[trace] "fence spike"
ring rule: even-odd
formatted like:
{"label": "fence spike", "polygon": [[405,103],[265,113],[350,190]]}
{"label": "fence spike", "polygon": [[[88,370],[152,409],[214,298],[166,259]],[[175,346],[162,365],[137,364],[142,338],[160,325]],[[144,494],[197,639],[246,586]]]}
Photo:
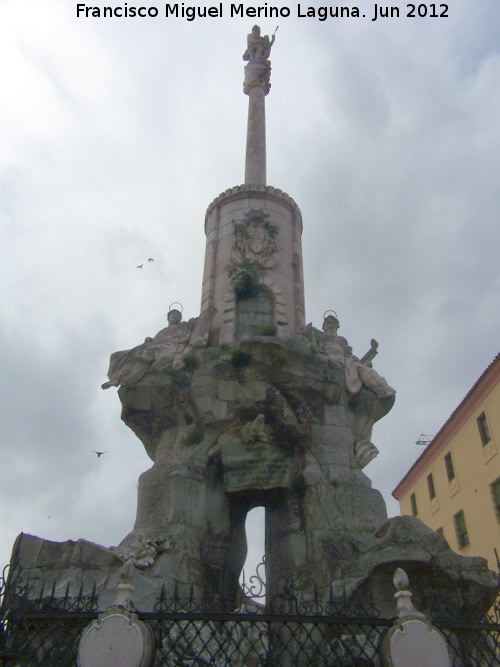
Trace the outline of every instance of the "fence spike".
{"label": "fence spike", "polygon": [[[312,599],[317,600],[320,612],[316,611],[315,618],[303,613],[289,623],[285,616],[292,613],[295,605],[302,609],[303,589],[291,577],[281,599],[289,606],[280,613],[281,618],[262,622],[261,611],[254,616],[247,608],[242,621],[238,614],[222,613],[219,620],[213,622],[209,611],[193,620],[182,605],[187,600],[178,598],[187,588],[181,583],[175,585],[175,599],[179,601],[178,609],[172,614],[169,594],[172,589],[163,582],[158,592],[160,601],[167,599],[168,603],[157,615],[155,630],[163,643],[156,645],[156,662],[165,657],[162,651],[169,651],[169,658],[187,664],[194,660],[191,646],[186,647],[192,641],[201,646],[200,664],[227,664],[260,660],[258,664],[278,665],[285,654],[288,664],[319,665],[361,664],[374,664],[381,640],[395,619],[369,616],[359,620],[346,617],[347,608],[333,611],[340,617],[343,611],[344,618],[328,618],[320,583],[308,592],[307,602],[309,615]],[[60,603],[49,611],[55,631],[40,633],[39,617],[46,628],[46,608],[37,609],[37,595],[43,596],[51,588],[55,596],[54,584],[38,582],[41,589],[33,587],[30,605],[20,605],[22,598],[18,595],[4,603],[0,625],[5,643],[1,647],[13,664],[33,664],[33,645],[43,657],[39,665],[60,664],[60,655],[70,664],[76,664],[74,626],[81,623],[82,627],[88,622],[88,596],[83,597],[83,582],[77,600],[85,604],[68,614]],[[498,625],[483,623],[480,628],[470,626],[464,621],[450,629],[443,622],[438,625],[447,638],[454,638],[449,643],[449,650],[453,660],[463,659],[464,664],[475,664],[479,656],[483,664],[496,664]],[[335,599],[336,587],[329,585],[329,598],[331,605],[342,596],[340,591]],[[195,584],[191,589],[190,597],[199,596],[200,588]],[[70,601],[70,585],[68,581],[65,595]],[[91,596],[96,596],[98,585],[94,583]],[[350,607],[356,609],[354,593]],[[347,598],[346,581],[342,594]],[[408,586],[401,586],[402,592],[407,593]],[[310,656],[310,661],[303,660],[303,656]],[[367,608],[364,602],[358,609]]]}
{"label": "fence spike", "polygon": [[45,582],[42,582],[42,586],[38,597],[37,603],[39,608],[41,607],[43,603],[43,599],[45,590],[44,585],[45,587]]}
{"label": "fence spike", "polygon": [[176,611],[180,609],[181,605],[180,603],[181,603],[178,591],[178,582],[176,581],[175,580],[174,589],[172,600],[173,610]]}
{"label": "fence spike", "polygon": [[96,586],[96,582],[94,582],[90,598],[89,605],[89,611],[94,611],[98,609],[98,598]]}
{"label": "fence spike", "polygon": [[65,592],[63,597],[61,601],[62,603],[62,608],[64,609],[67,607],[69,599],[70,585],[69,580],[67,583]]}

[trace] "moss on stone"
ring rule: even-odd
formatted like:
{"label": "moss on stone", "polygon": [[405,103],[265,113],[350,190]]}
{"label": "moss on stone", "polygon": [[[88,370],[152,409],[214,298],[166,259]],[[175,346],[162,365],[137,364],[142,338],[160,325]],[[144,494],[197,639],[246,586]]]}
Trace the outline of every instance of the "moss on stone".
{"label": "moss on stone", "polygon": [[248,353],[244,352],[237,348],[234,348],[231,353],[231,363],[235,368],[246,366],[249,364],[253,356]]}

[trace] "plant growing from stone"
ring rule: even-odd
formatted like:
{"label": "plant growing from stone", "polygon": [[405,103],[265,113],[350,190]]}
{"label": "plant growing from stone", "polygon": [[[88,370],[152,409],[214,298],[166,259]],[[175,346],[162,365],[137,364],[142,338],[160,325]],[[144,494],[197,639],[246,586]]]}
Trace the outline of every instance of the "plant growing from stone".
{"label": "plant growing from stone", "polygon": [[231,364],[236,368],[246,366],[250,363],[251,359],[251,355],[236,348],[231,351]]}
{"label": "plant growing from stone", "polygon": [[191,351],[184,355],[183,359],[184,365],[187,371],[194,371],[200,366],[200,362],[195,352]]}
{"label": "plant growing from stone", "polygon": [[187,433],[181,440],[182,445],[188,446],[192,446],[198,444],[202,441],[203,437],[203,430],[197,426],[192,426]]}
{"label": "plant growing from stone", "polygon": [[238,264],[231,264],[226,267],[226,272],[235,292],[236,296],[241,300],[247,299],[256,296],[259,290],[260,282],[259,276],[257,270],[256,264],[247,258],[243,258]]}

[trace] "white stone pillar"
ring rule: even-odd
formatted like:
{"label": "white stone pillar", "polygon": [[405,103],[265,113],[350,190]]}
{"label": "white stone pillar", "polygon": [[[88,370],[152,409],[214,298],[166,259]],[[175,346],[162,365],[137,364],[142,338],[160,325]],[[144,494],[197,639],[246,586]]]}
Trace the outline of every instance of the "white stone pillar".
{"label": "white stone pillar", "polygon": [[249,97],[245,174],[245,185],[266,185],[266,134],[265,111],[265,98],[270,88],[269,80],[270,68],[265,62],[254,62],[248,64],[245,68],[245,78],[244,91]]}

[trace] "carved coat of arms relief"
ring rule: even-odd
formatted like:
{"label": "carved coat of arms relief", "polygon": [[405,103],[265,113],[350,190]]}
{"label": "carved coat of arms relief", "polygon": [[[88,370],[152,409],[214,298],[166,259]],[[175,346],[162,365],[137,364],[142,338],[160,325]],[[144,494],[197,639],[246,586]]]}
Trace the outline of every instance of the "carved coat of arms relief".
{"label": "carved coat of arms relief", "polygon": [[250,261],[257,266],[264,269],[270,269],[277,265],[280,259],[278,241],[278,226],[273,224],[270,220],[270,215],[262,211],[252,210],[246,214],[242,220],[234,223],[234,244],[231,259],[236,264],[240,264],[244,260]]}

